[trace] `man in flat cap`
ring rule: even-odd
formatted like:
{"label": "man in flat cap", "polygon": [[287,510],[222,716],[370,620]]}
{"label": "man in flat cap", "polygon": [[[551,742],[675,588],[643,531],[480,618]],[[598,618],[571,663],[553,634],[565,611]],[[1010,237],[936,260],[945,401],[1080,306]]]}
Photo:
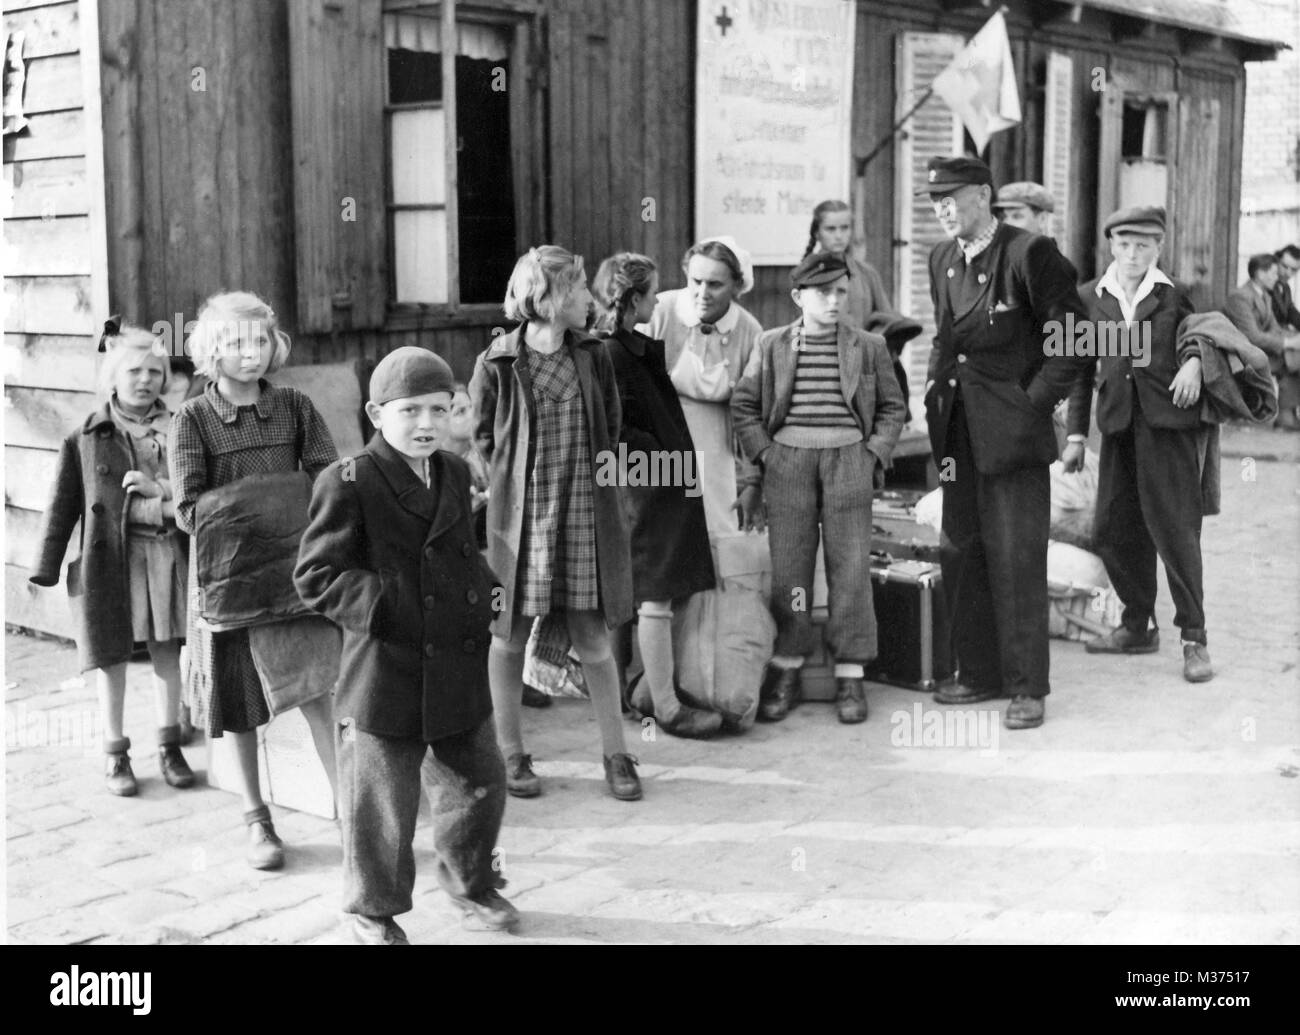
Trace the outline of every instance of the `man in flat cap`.
{"label": "man in flat cap", "polygon": [[[1030,181],[1016,181],[999,187],[992,208],[1007,224],[1051,238],[1051,216],[1055,209],[1055,201],[1052,195],[1043,185]],[[1077,271],[1069,259],[1065,260],[1077,282]]]}
{"label": "man in flat cap", "polygon": [[[1163,207],[1137,206],[1115,211],[1103,224],[1114,259],[1102,276],[1081,288],[1101,354],[1105,341],[1117,346],[1087,362],[1084,375],[1071,392],[1068,421],[1069,442],[1062,456],[1067,471],[1081,469],[1095,379],[1097,387],[1097,423],[1101,434],[1095,537],[1110,580],[1125,606],[1120,627],[1084,645],[1089,653],[1125,654],[1158,653],[1160,639],[1153,620],[1157,588],[1157,556],[1164,562],[1183,646],[1185,679],[1192,682],[1207,681],[1213,674],[1206,646],[1200,541],[1202,518],[1201,459],[1206,436],[1200,412],[1201,374],[1200,347],[1193,341],[1178,348],[1178,327],[1195,309],[1185,288],[1174,283],[1157,265],[1165,233],[1166,215]],[[1102,333],[1116,327],[1124,333]]]}
{"label": "man in flat cap", "polygon": [[776,650],[761,687],[758,719],[780,721],[800,699],[800,668],[813,648],[810,610],[819,532],[824,549],[829,597],[828,642],[835,659],[838,717],[843,723],[859,723],[868,717],[863,667],[878,654],[870,571],[872,489],[880,487],[907,414],[884,338],[839,321],[848,296],[850,272],[843,257],[821,251],[808,255],[792,272],[792,295],[803,314],[794,324],[764,333],[758,340],[759,366],[739,381],[731,397],[734,428],[744,455],[760,467],[768,516],[773,573],[772,606],[777,622]]}
{"label": "man in flat cap", "polygon": [[1073,275],[1052,240],[997,221],[992,214],[993,182],[989,168],[976,158],[931,158],[921,194],[929,192],[938,220],[950,240],[935,247],[930,257],[931,292],[937,327],[928,373],[926,411],[933,453],[944,489],[941,561],[960,682],[935,694],[940,703],[964,704],[1010,696],[1003,724],[1013,730],[1041,726],[1049,683],[1048,609],[1046,555],[1050,514],[1049,464],[1057,457],[1052,412],[1077,378],[1083,361],[1044,348],[1050,325],[1084,318]]}

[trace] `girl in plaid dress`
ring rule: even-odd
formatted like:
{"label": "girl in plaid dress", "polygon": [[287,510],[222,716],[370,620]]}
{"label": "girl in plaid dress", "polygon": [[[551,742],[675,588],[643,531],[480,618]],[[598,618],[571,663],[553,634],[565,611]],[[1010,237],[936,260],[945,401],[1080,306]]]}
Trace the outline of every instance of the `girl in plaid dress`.
{"label": "girl in plaid dress", "polygon": [[[312,478],[338,458],[331,436],[310,399],[295,389],[274,387],[263,378],[285,365],[291,344],[269,305],[252,293],[237,292],[215,295],[204,304],[188,344],[198,371],[210,379],[203,393],[183,404],[172,423],[169,453],[176,498],[176,520],[181,529],[195,536],[197,503],[201,494],[253,475],[307,471]],[[249,834],[249,863],[257,869],[276,869],[283,865],[283,849],[260,791],[257,729],[270,721],[271,713],[259,668],[272,675],[278,659],[253,648],[249,628],[214,632],[201,621],[197,607],[191,605],[187,689],[195,719],[212,738],[231,734]],[[335,777],[330,681],[319,687],[319,694],[300,706],[333,789]],[[318,616],[291,619],[293,637],[301,642],[320,642],[324,654],[338,639],[337,629]],[[190,601],[197,597],[197,564],[190,564]],[[205,526],[198,535],[221,535],[223,530]]]}
{"label": "girl in plaid dress", "polygon": [[478,359],[470,388],[480,440],[486,442],[490,473],[487,519],[488,560],[504,589],[489,656],[489,671],[498,739],[507,761],[508,791],[519,797],[539,795],[540,783],[524,750],[520,721],[525,651],[534,617],[561,612],[583,665],[592,704],[601,732],[606,777],[614,797],[629,801],[641,798],[641,787],[623,738],[619,680],[609,629],[631,618],[631,580],[628,532],[618,486],[599,484],[594,474],[599,455],[617,446],[621,414],[613,369],[603,343],[584,334],[592,303],[581,258],[558,246],[542,246],[519,258],[509,282],[504,307],[507,316],[522,325],[497,339]]}

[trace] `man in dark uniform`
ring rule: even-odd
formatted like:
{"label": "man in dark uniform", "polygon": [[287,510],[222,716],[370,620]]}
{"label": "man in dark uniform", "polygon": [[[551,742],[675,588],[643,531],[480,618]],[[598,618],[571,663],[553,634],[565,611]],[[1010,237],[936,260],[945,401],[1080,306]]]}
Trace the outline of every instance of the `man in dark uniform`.
{"label": "man in dark uniform", "polygon": [[1124,607],[1121,626],[1084,645],[1088,653],[1157,653],[1159,648],[1158,629],[1152,627],[1157,589],[1157,556],[1164,561],[1182,640],[1185,678],[1193,683],[1209,680],[1213,673],[1207,649],[1200,541],[1202,522],[1201,458],[1204,454],[1206,434],[1198,405],[1202,383],[1200,349],[1194,342],[1178,347],[1178,328],[1194,310],[1186,289],[1174,283],[1157,264],[1165,234],[1166,214],[1163,207],[1129,207],[1113,213],[1103,225],[1114,259],[1103,275],[1080,289],[1096,327],[1128,325],[1130,333],[1149,333],[1149,347],[1142,363],[1129,356],[1105,355],[1089,361],[1084,375],[1071,392],[1069,423],[1072,441],[1062,456],[1066,470],[1079,469],[1082,457],[1081,436],[1087,432],[1094,377],[1098,385],[1097,422],[1102,434],[1096,515],[1097,548]]}
{"label": "man in dark uniform", "polygon": [[997,221],[992,214],[993,182],[989,168],[976,158],[931,158],[925,187],[949,241],[936,246],[930,257],[931,292],[937,324],[925,398],[931,444],[944,490],[941,561],[960,682],[935,694],[939,703],[967,704],[998,697],[1012,698],[1003,721],[1009,730],[1041,726],[1049,684],[1048,609],[1046,555],[1050,513],[1049,464],[1057,457],[1052,412],[1078,377],[1086,360],[1046,353],[1044,340],[1072,314],[1076,323],[1085,317],[1071,272],[1052,240]]}

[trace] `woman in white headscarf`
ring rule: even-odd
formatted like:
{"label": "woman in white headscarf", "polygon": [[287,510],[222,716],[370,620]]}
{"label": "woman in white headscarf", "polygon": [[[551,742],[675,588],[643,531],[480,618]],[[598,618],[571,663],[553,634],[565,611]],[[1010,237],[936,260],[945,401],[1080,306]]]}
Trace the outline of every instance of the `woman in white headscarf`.
{"label": "woman in white headscarf", "polygon": [[665,361],[677,391],[696,451],[698,474],[710,537],[762,525],[760,476],[756,467],[742,458],[734,446],[730,407],[732,390],[743,375],[758,364],[757,340],[763,329],[755,318],[735,301],[754,286],[750,256],[729,236],[702,239],[687,251],[681,264],[687,280],[686,288],[661,292],[647,329],[649,336],[665,341]]}

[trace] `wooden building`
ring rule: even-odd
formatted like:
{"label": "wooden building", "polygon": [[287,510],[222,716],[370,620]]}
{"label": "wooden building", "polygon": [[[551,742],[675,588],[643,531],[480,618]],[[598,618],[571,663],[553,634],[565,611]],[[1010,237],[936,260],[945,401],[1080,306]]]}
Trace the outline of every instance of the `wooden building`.
{"label": "wooden building", "polygon": [[[294,335],[296,365],[370,359],[406,343],[435,349],[464,377],[503,319],[498,301],[515,255],[532,244],[556,240],[587,256],[589,272],[604,255],[628,247],[657,259],[667,288],[681,283],[677,260],[693,238],[694,111],[695,24],[720,4],[705,0],[464,0],[449,6],[401,0],[8,0],[4,29],[25,32],[27,129],[4,137],[4,171],[14,202],[5,230],[13,262],[5,282],[6,621],[61,633],[68,628],[62,592],[33,590],[25,578],[59,440],[93,405],[97,329],[111,310],[145,325],[174,320],[177,338],[205,295],[243,287],[268,297]],[[1085,275],[1099,267],[1098,216],[1129,200],[1165,199],[1172,214],[1167,266],[1209,305],[1221,302],[1235,274],[1246,61],[1271,59],[1279,45],[1235,30],[1224,6],[1199,0],[1009,0],[1007,17],[1024,114],[1022,126],[994,136],[987,155],[998,180],[1041,179],[1060,202],[1056,239]],[[992,12],[978,0],[857,0],[852,144],[865,155]],[[924,257],[939,235],[927,200],[911,197],[927,157],[963,149],[962,127],[935,97],[866,168],[858,185],[861,250],[882,272],[904,310],[929,320]],[[792,319],[785,268],[762,268],[746,305],[769,327]],[[924,368],[925,336],[911,350],[914,377]]]}

